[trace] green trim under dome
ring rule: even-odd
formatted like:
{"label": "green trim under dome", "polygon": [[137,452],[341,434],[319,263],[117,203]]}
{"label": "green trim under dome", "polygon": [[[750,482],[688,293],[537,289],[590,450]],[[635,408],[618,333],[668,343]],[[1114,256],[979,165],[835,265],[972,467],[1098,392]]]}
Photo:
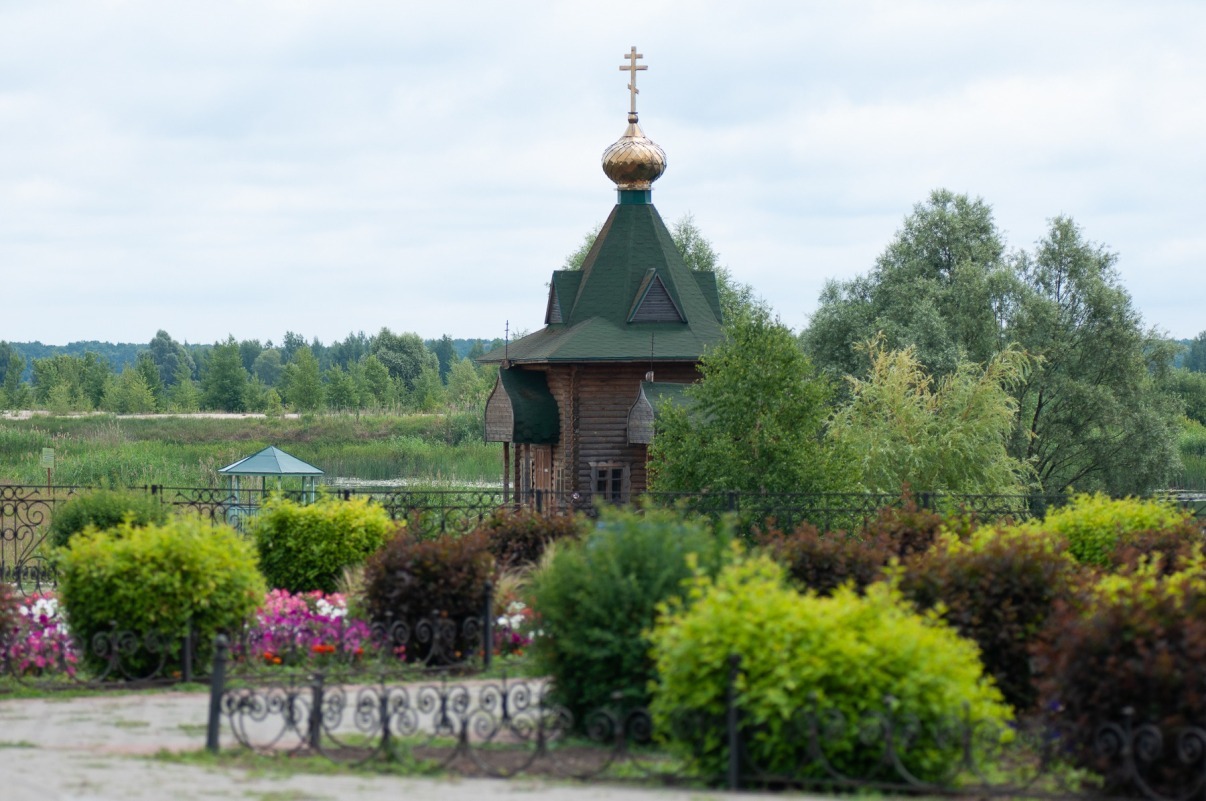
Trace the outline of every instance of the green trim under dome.
{"label": "green trim under dome", "polygon": [[652,204],[652,194],[651,190],[617,190],[617,205],[648,205]]}

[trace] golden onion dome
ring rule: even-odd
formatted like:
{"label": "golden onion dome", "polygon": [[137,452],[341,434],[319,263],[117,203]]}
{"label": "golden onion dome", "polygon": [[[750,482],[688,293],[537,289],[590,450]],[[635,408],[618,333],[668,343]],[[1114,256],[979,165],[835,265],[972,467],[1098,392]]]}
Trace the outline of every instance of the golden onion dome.
{"label": "golden onion dome", "polygon": [[664,172],[667,166],[667,158],[662,148],[644,134],[638,123],[637,113],[633,112],[628,115],[629,123],[623,135],[602,154],[602,166],[605,173],[621,190],[649,190],[651,186]]}

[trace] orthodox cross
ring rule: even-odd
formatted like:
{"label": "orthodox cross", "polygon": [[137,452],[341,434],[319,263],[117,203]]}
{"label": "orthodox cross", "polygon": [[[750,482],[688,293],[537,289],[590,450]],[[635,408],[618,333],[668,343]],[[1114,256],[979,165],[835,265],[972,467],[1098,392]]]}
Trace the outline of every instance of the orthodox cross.
{"label": "orthodox cross", "polygon": [[635,46],[632,46],[630,52],[624,56],[629,60],[629,65],[620,65],[619,70],[630,72],[630,82],[628,85],[631,100],[630,111],[631,114],[636,114],[636,96],[639,92],[636,86],[636,72],[648,69],[647,65],[637,65],[637,59],[644,58],[642,54],[637,53]]}

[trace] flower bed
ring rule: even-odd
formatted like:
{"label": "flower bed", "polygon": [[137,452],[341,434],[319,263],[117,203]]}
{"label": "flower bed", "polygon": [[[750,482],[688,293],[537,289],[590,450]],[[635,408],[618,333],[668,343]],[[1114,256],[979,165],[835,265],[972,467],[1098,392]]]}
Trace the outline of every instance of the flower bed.
{"label": "flower bed", "polygon": [[0,664],[4,664],[8,672],[18,675],[39,675],[49,673],[64,673],[74,677],[79,659],[78,653],[60,609],[57,598],[49,593],[37,593],[18,602],[16,626],[11,635],[6,653],[0,654]]}

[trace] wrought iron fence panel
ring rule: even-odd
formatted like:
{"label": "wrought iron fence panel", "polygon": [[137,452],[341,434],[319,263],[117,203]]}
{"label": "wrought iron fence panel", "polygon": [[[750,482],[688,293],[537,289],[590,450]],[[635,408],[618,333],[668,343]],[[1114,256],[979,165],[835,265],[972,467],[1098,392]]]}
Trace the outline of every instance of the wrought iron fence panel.
{"label": "wrought iron fence panel", "polygon": [[646,751],[652,742],[652,727],[646,710],[598,710],[579,726],[569,711],[552,700],[550,684],[544,680],[441,681],[423,684],[334,684],[324,673],[315,673],[309,681],[225,689],[217,708],[240,746],[261,751],[309,752],[342,763],[360,763],[375,759],[391,760],[416,759],[466,775],[501,777],[536,774],[582,779],[621,774],[627,777],[674,779],[700,778],[683,770],[683,764]]}
{"label": "wrought iron fence panel", "polygon": [[208,664],[208,651],[199,651],[197,637],[189,632],[135,631],[114,626],[85,639],[70,633],[65,624],[46,620],[31,621],[23,616],[12,630],[0,633],[0,678],[7,678],[17,686],[45,691],[89,689],[125,689],[167,685],[193,681],[202,676]]}
{"label": "wrought iron fence panel", "polygon": [[51,589],[57,585],[57,575],[46,554],[47,538],[55,507],[64,502],[83,488],[72,486],[44,486],[0,485],[0,581],[12,584],[23,594]]}

